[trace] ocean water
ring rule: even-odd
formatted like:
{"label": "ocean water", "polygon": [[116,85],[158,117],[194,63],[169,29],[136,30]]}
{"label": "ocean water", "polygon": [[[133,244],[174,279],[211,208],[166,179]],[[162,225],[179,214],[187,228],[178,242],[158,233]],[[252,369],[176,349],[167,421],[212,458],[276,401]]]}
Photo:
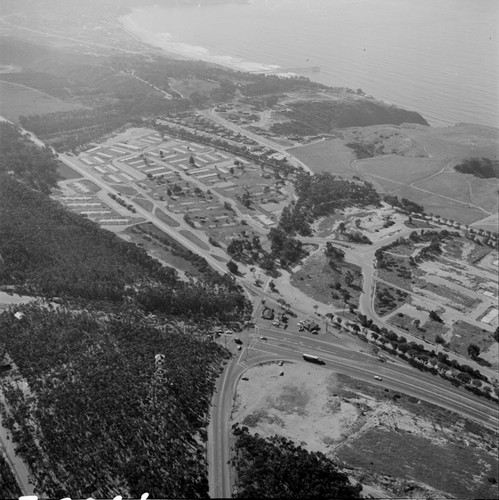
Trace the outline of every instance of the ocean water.
{"label": "ocean water", "polygon": [[[172,7],[154,6],[137,9],[122,19],[125,26],[147,42],[185,58],[200,59],[247,71],[298,74],[328,85],[363,89],[367,94],[421,113],[433,126],[445,126],[460,122],[475,123],[499,127],[499,2],[495,0],[251,0],[251,4],[221,4],[210,6]],[[320,67],[320,72],[311,72],[312,67]]]}

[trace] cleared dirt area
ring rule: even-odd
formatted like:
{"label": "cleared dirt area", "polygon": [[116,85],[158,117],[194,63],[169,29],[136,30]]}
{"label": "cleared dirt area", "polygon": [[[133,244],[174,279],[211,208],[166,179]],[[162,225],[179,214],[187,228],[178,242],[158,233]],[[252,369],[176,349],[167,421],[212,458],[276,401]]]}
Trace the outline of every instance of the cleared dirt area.
{"label": "cleared dirt area", "polygon": [[277,363],[269,363],[247,370],[244,375],[250,380],[238,383],[232,420],[248,427],[251,432],[264,436],[282,435],[312,451],[320,451],[334,458],[341,465],[349,467],[348,474],[365,485],[364,494],[370,493],[376,498],[431,498],[495,498],[497,491],[493,483],[498,480],[498,466],[496,440],[487,430],[466,421],[455,414],[407,396],[305,363],[286,362],[281,368]]}

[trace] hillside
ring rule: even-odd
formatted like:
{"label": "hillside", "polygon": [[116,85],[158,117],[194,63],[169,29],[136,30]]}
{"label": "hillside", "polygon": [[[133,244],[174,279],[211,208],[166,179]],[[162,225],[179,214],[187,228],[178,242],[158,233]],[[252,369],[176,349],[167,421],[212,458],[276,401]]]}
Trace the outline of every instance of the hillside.
{"label": "hillside", "polygon": [[274,124],[271,129],[274,133],[285,135],[289,134],[304,135],[331,134],[336,128],[359,127],[386,124],[399,125],[403,123],[414,123],[424,125],[428,125],[427,121],[417,112],[410,111],[379,101],[363,98],[352,99],[348,98],[335,101],[306,101],[291,103],[287,106],[291,109],[282,113],[291,121],[287,122]]}

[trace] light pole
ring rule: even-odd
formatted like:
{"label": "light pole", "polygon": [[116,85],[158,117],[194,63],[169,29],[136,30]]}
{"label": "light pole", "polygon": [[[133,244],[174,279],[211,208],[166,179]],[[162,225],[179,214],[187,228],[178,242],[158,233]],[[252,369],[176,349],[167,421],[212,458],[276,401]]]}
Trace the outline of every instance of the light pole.
{"label": "light pole", "polygon": [[162,379],[165,377],[166,373],[164,369],[165,355],[159,353],[155,355],[155,370],[153,374],[153,405],[154,413],[156,413],[156,384],[161,381],[165,381]]}

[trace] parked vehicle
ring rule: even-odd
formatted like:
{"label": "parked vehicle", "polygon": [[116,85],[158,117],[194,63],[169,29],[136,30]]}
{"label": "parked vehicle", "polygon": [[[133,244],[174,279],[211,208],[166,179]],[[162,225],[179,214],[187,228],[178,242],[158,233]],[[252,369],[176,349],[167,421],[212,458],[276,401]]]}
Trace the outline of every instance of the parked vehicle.
{"label": "parked vehicle", "polygon": [[374,379],[375,379],[379,381],[382,381],[382,378],[380,376],[376,375],[375,374]]}
{"label": "parked vehicle", "polygon": [[237,344],[241,344],[239,345],[243,344],[242,340],[241,340],[238,338],[234,338],[234,342]]}

